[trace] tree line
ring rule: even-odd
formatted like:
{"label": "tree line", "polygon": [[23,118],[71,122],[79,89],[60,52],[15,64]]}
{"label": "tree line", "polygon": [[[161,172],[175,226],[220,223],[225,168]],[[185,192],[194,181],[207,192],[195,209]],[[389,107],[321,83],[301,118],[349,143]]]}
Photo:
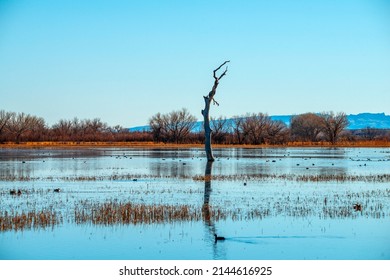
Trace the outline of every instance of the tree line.
{"label": "tree line", "polygon": [[[43,118],[24,113],[8,112],[0,109],[0,142],[13,142],[17,143],[31,141],[86,142],[96,141],[131,142],[191,143],[204,143],[204,132],[202,128],[195,130],[197,122],[195,117],[186,108],[164,114],[158,113],[149,118],[149,124],[150,129],[146,131],[131,132],[127,129],[118,125],[110,126],[98,118],[81,120],[77,118],[60,120],[52,126],[48,126]],[[265,113],[249,113],[245,115],[235,116],[229,119],[225,117],[211,118],[210,123],[213,143],[222,144],[252,144],[256,145],[265,144],[277,144],[282,145],[291,142],[328,142],[335,145],[338,141],[380,140],[390,141],[390,131],[370,128],[355,131],[347,130],[348,120],[345,113],[324,112],[319,114],[311,113],[302,114],[291,117],[289,127],[282,121],[273,120]]]}
{"label": "tree line", "polygon": [[152,138],[146,133],[130,133],[129,130],[118,125],[114,126],[109,126],[99,118],[81,120],[77,118],[69,119],[71,120],[62,119],[51,126],[48,126],[43,118],[24,113],[8,112],[4,110],[0,110],[0,142],[14,142],[16,143],[30,141],[80,142],[103,141],[152,141]]}
{"label": "tree line", "polygon": [[[290,127],[281,121],[271,119],[267,114],[261,113],[254,113],[241,116],[234,116],[229,119],[222,117],[210,119],[210,126],[212,130],[212,139],[214,143],[225,144],[252,144],[256,145],[265,144],[285,144],[292,141],[311,142],[325,141],[335,144],[343,135],[348,124],[348,120],[345,113],[338,113],[328,112],[320,114],[309,113],[293,116],[290,121]],[[202,139],[203,131],[191,134],[195,125],[195,117],[189,113],[185,108],[180,111],[173,111],[167,114],[158,113],[150,118],[149,123],[154,142],[172,142],[181,143],[185,138],[188,142],[192,138],[192,142],[198,142]]]}

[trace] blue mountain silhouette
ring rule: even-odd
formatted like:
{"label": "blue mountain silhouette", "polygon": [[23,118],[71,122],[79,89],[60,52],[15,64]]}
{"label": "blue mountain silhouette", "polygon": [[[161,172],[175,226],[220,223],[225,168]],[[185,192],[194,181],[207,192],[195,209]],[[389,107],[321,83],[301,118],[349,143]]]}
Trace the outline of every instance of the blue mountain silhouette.
{"label": "blue mountain silhouette", "polygon": [[[385,113],[360,113],[355,115],[353,114],[348,115],[349,125],[347,128],[352,130],[368,128],[383,129],[390,129],[390,115],[385,115]],[[292,115],[275,115],[269,117],[273,120],[278,120],[284,122],[288,126],[289,126]],[[133,132],[149,131],[150,127],[147,125],[143,125],[145,126],[140,126],[129,128],[130,131]],[[197,132],[202,130],[202,125],[203,125],[202,121],[198,121],[195,125],[193,131]],[[228,119],[228,121],[232,119]]]}

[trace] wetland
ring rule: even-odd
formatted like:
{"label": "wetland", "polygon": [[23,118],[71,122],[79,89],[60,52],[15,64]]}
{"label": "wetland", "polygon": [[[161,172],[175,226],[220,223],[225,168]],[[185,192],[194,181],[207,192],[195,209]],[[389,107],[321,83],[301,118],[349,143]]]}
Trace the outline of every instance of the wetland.
{"label": "wetland", "polygon": [[[94,259],[181,259],[185,260],[204,259],[390,259],[390,148],[374,148],[223,148],[214,150],[215,162],[207,164],[203,148],[161,148],[91,147],[79,149],[75,148],[0,149],[0,259],[74,259],[79,260]],[[215,234],[226,239],[216,241]]]}

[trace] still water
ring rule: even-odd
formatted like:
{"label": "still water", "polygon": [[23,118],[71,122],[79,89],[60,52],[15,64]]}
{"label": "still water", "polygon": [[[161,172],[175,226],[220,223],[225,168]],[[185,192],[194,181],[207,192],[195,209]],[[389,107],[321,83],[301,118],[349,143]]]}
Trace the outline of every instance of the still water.
{"label": "still water", "polygon": [[[390,149],[301,148],[255,149],[227,149],[215,150],[216,161],[208,166],[202,149],[99,149],[38,149],[0,150],[0,226],[9,223],[0,232],[0,259],[248,259],[390,259]],[[124,215],[123,205],[131,205],[142,211],[135,220],[125,221],[118,217],[100,222],[99,217],[118,210]],[[57,217],[53,224],[37,223],[41,211]],[[32,223],[23,223],[16,219],[27,213],[38,213]],[[157,217],[155,207],[163,206],[164,220]],[[225,237],[223,241],[215,242],[214,234]],[[181,207],[175,214],[171,207]],[[14,190],[21,190],[20,194],[10,194]],[[358,203],[362,210],[353,209]]]}

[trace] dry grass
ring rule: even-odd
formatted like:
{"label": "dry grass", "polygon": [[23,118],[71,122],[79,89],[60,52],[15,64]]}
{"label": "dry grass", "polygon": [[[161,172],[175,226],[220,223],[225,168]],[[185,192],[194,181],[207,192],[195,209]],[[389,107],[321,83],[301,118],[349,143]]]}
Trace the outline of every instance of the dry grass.
{"label": "dry grass", "polygon": [[12,143],[1,143],[0,148],[12,148],[16,149],[37,148],[37,149],[42,148],[72,148],[70,149],[79,148],[85,148],[104,147],[143,148],[163,148],[196,148],[203,147],[203,144],[179,144],[171,143],[163,144],[165,143],[143,142],[23,142],[18,144]]}
{"label": "dry grass", "polygon": [[[17,144],[13,143],[1,143],[0,148],[12,148],[16,149],[21,148],[80,148],[107,147],[115,147],[138,148],[157,148],[161,149],[168,148],[166,149],[177,148],[177,149],[184,148],[203,148],[205,144],[184,144],[166,143],[144,142],[62,142],[25,142]],[[269,148],[282,147],[358,147],[390,147],[390,141],[382,140],[372,140],[370,141],[341,141],[334,145],[328,142],[290,142],[280,145],[260,144],[262,145],[238,144],[213,144],[213,148],[264,148],[271,147]]]}
{"label": "dry grass", "polygon": [[[386,203],[390,195],[390,189],[369,191],[339,193],[323,195],[295,196],[290,195],[263,197],[257,202],[245,204],[239,203],[232,205],[223,204],[214,206],[207,204],[201,206],[182,204],[178,205],[156,204],[152,205],[113,201],[101,202],[86,200],[79,200],[72,205],[68,205],[69,209],[62,213],[46,209],[55,209],[52,205],[43,210],[31,210],[27,212],[18,213],[5,211],[0,213],[0,231],[35,229],[53,227],[63,222],[63,216],[69,223],[103,225],[107,226],[118,225],[161,224],[181,222],[188,222],[209,221],[217,222],[221,220],[259,220],[269,217],[283,216],[297,218],[317,217],[323,219],[339,219],[363,217],[377,219],[386,219],[390,216],[389,207]],[[357,210],[353,207],[358,202],[362,209]]]}
{"label": "dry grass", "polygon": [[340,141],[338,142],[334,145],[329,142],[290,142],[285,146],[290,147],[347,147],[354,148],[352,147],[361,148],[370,147],[377,148],[386,147],[390,147],[390,141],[382,140],[364,140],[366,141],[360,140],[362,141]]}
{"label": "dry grass", "polygon": [[[390,174],[366,175],[357,175],[335,174],[304,175],[288,174],[255,174],[251,175],[212,175],[211,180],[222,181],[236,181],[257,180],[261,181],[272,180],[293,181],[302,182],[368,182],[372,183],[379,182],[381,183],[386,182],[390,182]],[[197,175],[192,178],[193,180],[198,181],[203,181],[206,179],[210,180],[211,179],[201,175]]]}
{"label": "dry grass", "polygon": [[87,201],[83,201],[74,209],[74,219],[77,224],[89,223],[99,225],[132,224],[156,224],[180,222],[209,221],[211,220],[216,222],[222,220],[230,219],[235,220],[262,219],[272,214],[271,209],[263,209],[245,210],[241,208],[229,209],[224,209],[205,204],[201,207],[190,205],[176,205],[158,204],[154,205],[136,204],[130,202],[124,203],[112,202],[100,203]]}
{"label": "dry grass", "polygon": [[[189,176],[183,175],[175,177],[175,179],[191,179],[195,181],[233,181],[231,182],[240,181],[264,181],[275,180],[301,182],[356,182],[379,183],[385,183],[390,182],[390,174],[370,174],[366,175],[344,174],[315,174],[311,175],[283,174],[260,174],[242,175],[206,175],[208,176],[201,175]],[[35,177],[10,175],[0,178],[3,181],[19,181],[23,182],[28,181],[62,181],[66,182],[101,181],[109,181],[124,180],[135,181],[143,179],[156,179],[173,178],[170,176],[146,175],[136,174],[111,174],[113,175],[97,176],[75,176],[53,177]]]}
{"label": "dry grass", "polygon": [[[86,202],[88,203],[82,203],[82,207],[76,207],[75,212],[75,221],[77,224],[84,223],[101,224],[105,225],[122,224],[142,224],[167,223],[185,221],[198,221],[202,219],[202,211],[199,210],[187,205],[151,205],[127,203],[108,202],[103,204]],[[217,219],[220,218],[219,214],[213,212],[213,216]]]}
{"label": "dry grass", "polygon": [[[336,174],[306,175],[284,174],[254,174],[252,175],[214,175],[210,176],[196,175],[191,178],[195,181],[208,181],[212,180],[217,181],[262,181],[276,180],[302,182],[359,182],[382,183],[390,182],[390,174],[368,175],[354,175]],[[9,176],[0,179],[4,181],[35,181],[39,180],[54,181],[60,180],[61,181],[75,182],[90,181],[103,181],[108,180],[112,181],[119,180],[132,180],[135,178],[170,178],[169,176],[165,177],[149,175],[136,176],[132,175],[109,175],[107,176],[87,176],[65,177],[57,177],[59,178],[50,177],[44,178]],[[176,179],[190,179],[191,177],[185,176],[181,176]]]}
{"label": "dry grass", "polygon": [[21,214],[15,213],[8,213],[6,210],[0,217],[0,231],[16,230],[15,231],[30,229],[36,229],[43,228],[52,227],[60,223],[61,223],[62,219],[56,212],[48,210],[37,211],[30,211],[26,213],[22,212]]}

